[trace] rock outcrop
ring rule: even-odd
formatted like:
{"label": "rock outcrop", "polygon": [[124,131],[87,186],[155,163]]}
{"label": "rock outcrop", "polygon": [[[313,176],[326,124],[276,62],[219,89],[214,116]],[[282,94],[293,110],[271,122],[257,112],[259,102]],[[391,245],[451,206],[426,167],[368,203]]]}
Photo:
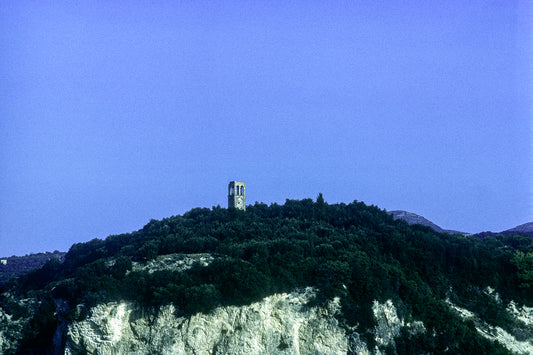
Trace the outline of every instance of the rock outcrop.
{"label": "rock outcrop", "polygon": [[510,302],[507,307],[507,311],[514,319],[519,326],[512,334],[500,327],[490,325],[473,312],[458,306],[447,300],[447,302],[454,311],[464,319],[473,321],[478,332],[486,338],[500,343],[513,353],[518,354],[533,354],[533,343],[532,339],[533,329],[533,308],[524,306],[518,307],[515,302]]}
{"label": "rock outcrop", "polygon": [[[79,354],[287,354],[382,354],[395,345],[395,340],[404,328],[411,334],[428,332],[423,323],[418,321],[409,323],[399,317],[392,301],[380,302],[374,301],[372,309],[376,324],[373,330],[374,344],[371,349],[357,331],[357,327],[351,328],[339,323],[341,308],[339,299],[335,298],[323,306],[314,306],[310,304],[316,293],[314,289],[309,287],[299,292],[275,294],[251,305],[218,307],[208,314],[199,313],[189,316],[177,316],[176,308],[172,305],[163,306],[155,310],[147,310],[134,303],[126,302],[112,302],[99,305],[89,310],[89,315],[85,320],[66,323],[65,339],[60,348],[56,346],[56,353]],[[473,321],[479,333],[490,340],[497,341],[514,353],[523,354],[533,354],[532,336],[533,332],[533,309],[510,302],[506,309],[519,327],[511,333],[499,327],[493,327],[471,311],[459,307],[448,300],[448,304],[464,319]],[[30,318],[16,318],[0,310],[0,353],[15,353],[25,324]],[[20,301],[22,306],[35,308],[35,300],[27,299]]]}
{"label": "rock outcrop", "polygon": [[190,269],[195,263],[201,266],[206,266],[214,260],[214,257],[210,254],[176,254],[161,255],[145,264],[142,264],[134,261],[132,271],[147,271],[148,273],[152,273],[156,271],[166,270],[183,271]]}
{"label": "rock outcrop", "polygon": [[[267,297],[260,302],[240,307],[235,306],[219,307],[208,314],[199,313],[188,317],[176,317],[174,305],[162,306],[157,313],[144,312],[137,306],[131,303],[111,303],[99,305],[91,310],[91,315],[85,320],[71,323],[68,328],[65,354],[147,354],[151,353],[166,354],[340,354],[354,353],[359,354],[381,353],[381,349],[394,343],[394,337],[398,335],[402,327],[407,326],[398,316],[395,308],[391,301],[381,304],[375,301],[373,308],[377,323],[375,330],[376,348],[371,352],[354,329],[341,326],[335,316],[340,312],[340,304],[337,298],[329,302],[325,307],[311,306],[307,303],[316,295],[312,288],[307,288],[301,292],[278,294]],[[423,324],[419,322],[414,327],[419,331],[425,331]]]}
{"label": "rock outcrop", "polygon": [[143,314],[139,308],[130,303],[109,303],[95,307],[85,321],[71,323],[67,332],[66,354],[125,354],[129,353],[144,354],[152,353],[165,354],[344,354],[348,352],[348,338],[344,329],[340,327],[335,316],[339,311],[338,300],[333,300],[325,307],[310,307],[306,305],[314,295],[314,291],[308,287],[303,293],[276,294],[266,298],[263,301],[240,307],[232,306],[217,308],[208,314],[196,314],[189,317],[175,317],[175,308],[171,305],[161,307],[156,314]]}

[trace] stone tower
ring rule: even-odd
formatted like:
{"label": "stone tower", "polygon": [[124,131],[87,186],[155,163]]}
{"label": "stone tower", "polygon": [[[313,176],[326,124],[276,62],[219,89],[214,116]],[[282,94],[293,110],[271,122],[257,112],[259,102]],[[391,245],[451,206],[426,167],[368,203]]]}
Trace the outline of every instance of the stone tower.
{"label": "stone tower", "polygon": [[245,211],[246,207],[245,182],[241,181],[231,181],[228,186],[228,208],[233,207]]}

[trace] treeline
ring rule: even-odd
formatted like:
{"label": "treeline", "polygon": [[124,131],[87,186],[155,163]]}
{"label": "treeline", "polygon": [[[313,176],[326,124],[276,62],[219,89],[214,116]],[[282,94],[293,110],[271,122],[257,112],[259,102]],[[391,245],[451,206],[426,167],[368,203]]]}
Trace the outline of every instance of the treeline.
{"label": "treeline", "polygon": [[[12,286],[25,293],[39,292],[68,300],[72,306],[83,303],[88,306],[112,300],[132,300],[150,308],[169,303],[175,304],[180,314],[189,314],[200,311],[206,312],[219,305],[237,305],[252,302],[276,292],[288,292],[301,287],[314,286],[320,291],[315,302],[323,302],[334,296],[341,297],[344,323],[358,326],[358,330],[372,346],[373,336],[370,331],[374,325],[371,307],[372,301],[392,299],[403,317],[423,321],[428,330],[425,334],[413,335],[406,332],[397,341],[397,352],[402,353],[438,353],[447,348],[452,353],[506,353],[506,349],[479,336],[472,322],[464,322],[448,308],[446,299],[477,312],[491,324],[501,326],[512,332],[516,325],[497,301],[483,292],[489,286],[497,290],[503,299],[529,303],[533,300],[533,248],[531,238],[520,236],[496,236],[483,239],[438,233],[429,228],[397,220],[379,208],[358,203],[328,205],[319,194],[317,200],[287,200],[284,205],[255,203],[244,211],[215,207],[211,209],[197,208],[184,214],[149,223],[140,231],[73,245],[62,263],[51,261],[42,268],[23,277]],[[181,272],[168,270],[149,273],[132,270],[132,261],[145,262],[162,255],[173,253],[211,253],[216,259],[206,267],[195,265],[189,270]],[[84,315],[73,307],[69,317],[76,320]],[[29,334],[28,343],[32,341],[31,334],[39,334],[38,329]]]}
{"label": "treeline", "polygon": [[32,270],[40,268],[50,259],[54,259],[63,260],[65,252],[53,251],[55,252],[50,252],[31,254],[24,256],[18,256],[4,257],[0,258],[3,262],[0,263],[0,287],[12,278],[18,277]]}

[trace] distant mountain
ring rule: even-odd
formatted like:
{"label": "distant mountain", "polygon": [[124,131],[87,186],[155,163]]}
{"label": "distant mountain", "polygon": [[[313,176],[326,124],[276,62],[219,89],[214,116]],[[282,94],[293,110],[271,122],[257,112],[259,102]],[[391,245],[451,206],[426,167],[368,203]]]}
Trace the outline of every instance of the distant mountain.
{"label": "distant mountain", "polygon": [[529,222],[529,223],[522,224],[513,228],[503,231],[502,234],[516,234],[525,235],[533,237],[533,222]]}
{"label": "distant mountain", "polygon": [[419,224],[430,227],[434,230],[439,233],[462,234],[469,234],[467,233],[461,232],[453,230],[444,229],[432,222],[421,216],[414,213],[409,212],[401,210],[397,210],[393,211],[388,211],[388,213],[392,215],[394,219],[401,219],[405,221],[410,225],[415,224]]}
{"label": "distant mountain", "polygon": [[49,260],[54,258],[62,261],[66,253],[64,252],[55,251],[53,252],[49,252],[26,255],[27,256],[22,256],[0,257],[0,286],[4,284],[12,278],[18,277],[29,272],[29,271],[40,268]]}
{"label": "distant mountain", "polygon": [[498,232],[484,231],[486,232],[477,233],[476,236],[483,238],[490,236],[503,235],[518,235],[527,236],[533,238],[533,222],[527,222],[529,223],[522,224],[513,228]]}

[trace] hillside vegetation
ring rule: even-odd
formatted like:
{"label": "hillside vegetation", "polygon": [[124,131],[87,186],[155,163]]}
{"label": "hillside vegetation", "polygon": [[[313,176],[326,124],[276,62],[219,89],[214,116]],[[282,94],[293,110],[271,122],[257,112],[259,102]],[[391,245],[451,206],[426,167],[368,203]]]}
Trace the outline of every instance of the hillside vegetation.
{"label": "hillside vegetation", "polygon": [[13,256],[0,258],[4,262],[0,264],[0,286],[1,286],[11,279],[22,275],[32,270],[42,267],[48,260],[54,259],[63,260],[65,253],[57,251],[51,252],[32,254],[24,256]]}
{"label": "hillside vegetation", "polygon": [[[440,353],[447,349],[449,353],[508,353],[503,347],[480,336],[471,321],[464,322],[450,307],[448,301],[474,311],[491,324],[499,326],[514,334],[528,331],[513,321],[501,304],[509,300],[530,305],[533,299],[533,247],[531,238],[522,236],[491,236],[484,239],[437,233],[431,228],[396,220],[384,210],[358,202],[329,205],[320,194],[316,200],[287,200],[284,205],[258,203],[248,206],[246,212],[218,207],[193,209],[183,215],[152,221],[139,231],[73,245],[62,263],[55,259],[46,263],[44,267],[5,285],[3,291],[23,297],[37,297],[39,311],[25,328],[21,351],[50,348],[58,320],[54,300],[65,299],[71,307],[67,319],[82,319],[84,315],[76,305],[84,304],[86,309],[99,303],[117,300],[135,301],[150,310],[172,302],[181,314],[207,312],[220,305],[236,305],[249,304],[271,294],[312,286],[319,290],[315,303],[320,304],[336,296],[340,297],[342,308],[342,322],[347,326],[357,326],[362,335],[375,325],[371,309],[373,301],[393,300],[403,318],[422,321],[428,331],[415,335],[405,332],[397,339],[395,351],[399,353]],[[131,268],[133,263],[145,263],[159,256],[174,253],[208,253],[214,258],[207,266],[197,263],[187,270],[158,270],[151,272]],[[17,305],[4,294],[0,299],[0,306],[22,317],[28,310],[13,310]],[[497,291],[499,299],[486,293],[487,286]]]}

